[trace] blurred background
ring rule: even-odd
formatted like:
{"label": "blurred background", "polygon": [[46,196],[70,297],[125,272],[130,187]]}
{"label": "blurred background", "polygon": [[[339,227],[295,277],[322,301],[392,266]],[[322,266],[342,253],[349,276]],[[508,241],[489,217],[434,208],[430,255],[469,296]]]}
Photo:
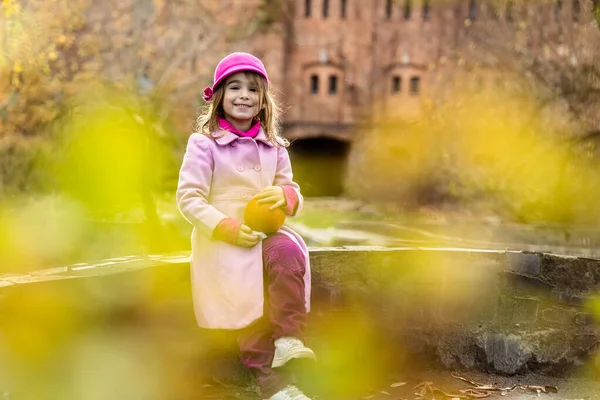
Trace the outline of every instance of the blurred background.
{"label": "blurred background", "polygon": [[[598,2],[591,0],[159,0],[1,0],[0,13],[0,277],[120,256],[158,254],[189,250],[190,227],[179,215],[174,200],[179,164],[199,110],[203,106],[202,89],[211,83],[215,64],[231,51],[248,51],[262,59],[285,110],[282,134],[292,142],[290,150],[295,176],[308,200],[304,214],[293,222],[310,244],[464,245],[482,248],[523,249],[549,245],[569,255],[598,256],[600,211],[597,198],[600,185],[597,144],[600,139],[600,92]],[[104,322],[90,321],[88,306],[69,301],[82,287],[66,290],[60,286],[7,296],[0,358],[11,361],[0,365],[0,400],[4,384],[23,389],[31,366],[48,381],[21,398],[94,399],[109,396],[82,388],[103,386],[103,373],[67,381],[81,386],[62,385],[63,394],[48,398],[39,393],[52,391],[55,356],[59,352],[63,364],[78,371],[101,353],[101,371],[108,373],[123,352],[138,349],[122,385],[134,392],[120,398],[164,398],[152,377],[165,375],[164,365],[125,328],[103,336]],[[163,286],[150,276],[132,299],[158,298],[178,289]],[[127,300],[91,290],[102,308]],[[45,318],[51,327],[42,332],[37,324]],[[128,386],[127,377],[144,384]]]}

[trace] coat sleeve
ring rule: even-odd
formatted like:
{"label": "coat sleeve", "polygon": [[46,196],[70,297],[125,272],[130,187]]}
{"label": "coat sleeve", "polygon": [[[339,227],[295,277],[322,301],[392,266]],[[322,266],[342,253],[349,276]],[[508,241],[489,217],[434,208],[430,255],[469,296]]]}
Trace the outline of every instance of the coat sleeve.
{"label": "coat sleeve", "polygon": [[278,147],[278,155],[277,168],[275,178],[274,185],[284,187],[284,190],[291,188],[296,192],[298,201],[297,202],[297,206],[292,210],[286,210],[286,213],[294,217],[302,209],[303,203],[303,197],[300,191],[300,187],[293,179],[293,175],[292,168],[288,152],[285,147]]}
{"label": "coat sleeve", "polygon": [[199,134],[193,134],[189,139],[186,150],[180,170],[176,198],[178,207],[184,218],[198,229],[198,231],[206,235],[211,236],[214,229],[227,216],[208,203],[208,198],[213,175],[214,162],[209,145],[204,141],[204,137]]}

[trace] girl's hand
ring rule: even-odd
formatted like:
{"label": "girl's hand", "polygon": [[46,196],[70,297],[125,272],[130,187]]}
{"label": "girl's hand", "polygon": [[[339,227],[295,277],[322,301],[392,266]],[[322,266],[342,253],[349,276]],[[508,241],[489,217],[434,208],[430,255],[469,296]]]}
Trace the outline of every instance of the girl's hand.
{"label": "girl's hand", "polygon": [[254,234],[252,229],[243,223],[240,227],[236,241],[236,244],[239,246],[249,248],[254,246],[258,243],[259,239],[258,235]]}
{"label": "girl's hand", "polygon": [[283,207],[287,204],[283,188],[279,186],[269,186],[260,191],[254,198],[257,199],[259,204],[270,203],[275,203],[270,207],[271,211],[279,207]]}

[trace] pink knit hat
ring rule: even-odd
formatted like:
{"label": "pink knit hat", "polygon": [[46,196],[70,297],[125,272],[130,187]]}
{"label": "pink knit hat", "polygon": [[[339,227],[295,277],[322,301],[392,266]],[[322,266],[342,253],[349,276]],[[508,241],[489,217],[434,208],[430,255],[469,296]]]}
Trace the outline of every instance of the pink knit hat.
{"label": "pink knit hat", "polygon": [[215,69],[213,85],[205,88],[203,94],[204,101],[210,101],[212,98],[214,90],[217,86],[229,76],[237,72],[244,71],[250,71],[255,72],[264,77],[268,84],[268,78],[266,70],[262,62],[256,57],[248,53],[240,52],[236,52],[227,56],[220,61]]}

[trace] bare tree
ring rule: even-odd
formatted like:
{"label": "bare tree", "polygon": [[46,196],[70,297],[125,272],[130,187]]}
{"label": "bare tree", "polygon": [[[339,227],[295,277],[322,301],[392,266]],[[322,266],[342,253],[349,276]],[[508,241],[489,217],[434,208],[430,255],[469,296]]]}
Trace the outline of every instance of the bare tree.
{"label": "bare tree", "polygon": [[528,85],[527,90],[534,91],[543,105],[563,104],[579,127],[580,132],[596,131],[600,125],[600,70],[597,63],[597,56],[600,50],[600,32],[593,20],[595,2],[587,0],[570,0],[566,1],[542,0],[519,2],[504,0],[490,1],[469,12],[455,57],[462,60],[467,69],[480,67],[511,73],[522,78]]}

